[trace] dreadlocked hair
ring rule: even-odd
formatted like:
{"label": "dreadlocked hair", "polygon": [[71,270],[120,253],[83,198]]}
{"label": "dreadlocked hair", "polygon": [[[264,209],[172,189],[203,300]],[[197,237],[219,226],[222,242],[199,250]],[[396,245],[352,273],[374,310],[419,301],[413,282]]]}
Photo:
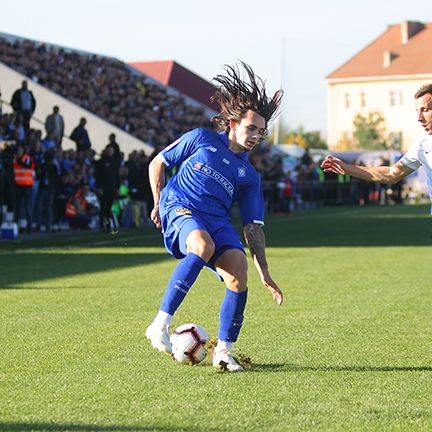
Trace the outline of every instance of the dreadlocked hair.
{"label": "dreadlocked hair", "polygon": [[220,130],[229,131],[229,122],[232,120],[239,122],[250,109],[265,118],[266,124],[277,115],[280,107],[283,91],[279,90],[274,94],[272,98],[268,97],[265,90],[265,83],[260,77],[256,76],[251,67],[244,62],[240,62],[246,73],[249,83],[242,78],[239,65],[230,66],[225,64],[226,75],[218,75],[212,79],[218,83],[215,94],[211,97],[211,101],[220,104],[220,113],[212,118]]}

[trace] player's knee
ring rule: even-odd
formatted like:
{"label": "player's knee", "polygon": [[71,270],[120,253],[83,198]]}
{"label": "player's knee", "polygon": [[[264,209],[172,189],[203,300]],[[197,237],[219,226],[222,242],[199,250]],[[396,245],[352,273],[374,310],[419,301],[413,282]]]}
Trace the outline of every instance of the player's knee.
{"label": "player's knee", "polygon": [[231,290],[237,292],[242,292],[247,290],[247,276],[239,275],[233,275],[231,279],[229,280],[224,280],[226,284],[227,287]]}
{"label": "player's knee", "polygon": [[245,260],[240,260],[234,265],[229,274],[228,277],[224,276],[224,280],[228,288],[234,291],[241,292],[245,291],[247,288],[247,274],[248,267],[246,258]]}
{"label": "player's knee", "polygon": [[186,246],[188,246],[188,252],[192,252],[202,258],[203,260],[208,261],[213,255],[215,251],[215,247],[214,242],[210,239],[202,238],[198,238]]}

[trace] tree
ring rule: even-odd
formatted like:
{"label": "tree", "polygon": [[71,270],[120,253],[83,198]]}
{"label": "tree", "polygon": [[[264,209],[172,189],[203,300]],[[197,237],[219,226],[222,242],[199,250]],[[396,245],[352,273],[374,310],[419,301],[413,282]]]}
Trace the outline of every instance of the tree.
{"label": "tree", "polygon": [[336,144],[333,148],[333,150],[342,151],[349,151],[355,149],[355,146],[352,137],[349,136],[347,132],[342,132]]}
{"label": "tree", "polygon": [[308,148],[321,149],[326,149],[328,148],[327,144],[321,136],[321,133],[318,131],[312,131],[308,132],[304,132],[303,135],[308,145]]}
{"label": "tree", "polygon": [[303,148],[307,148],[309,147],[307,142],[303,134],[296,131],[292,131],[287,134],[283,137],[283,139],[282,143],[287,144],[295,144]]}
{"label": "tree", "polygon": [[380,112],[369,112],[367,116],[363,116],[359,113],[354,117],[353,122],[354,129],[353,136],[353,143],[356,148],[363,150],[378,150],[387,149],[387,141],[385,137],[385,120],[383,116]]}
{"label": "tree", "polygon": [[[319,131],[312,131],[306,132],[301,126],[296,129],[289,130],[284,124],[280,124],[280,144],[296,144],[304,148],[318,148],[327,149],[327,143],[323,140]],[[270,140],[273,141],[273,131]]]}

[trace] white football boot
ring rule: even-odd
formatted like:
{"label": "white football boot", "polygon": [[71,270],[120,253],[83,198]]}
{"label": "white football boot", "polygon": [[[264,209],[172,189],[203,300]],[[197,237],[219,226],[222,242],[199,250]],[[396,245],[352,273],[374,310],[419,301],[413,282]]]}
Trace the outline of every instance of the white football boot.
{"label": "white football boot", "polygon": [[170,341],[169,332],[169,326],[167,325],[163,326],[153,323],[146,329],[145,335],[151,343],[154,348],[161,352],[164,352],[169,354],[172,353],[172,345]]}
{"label": "white football boot", "polygon": [[213,356],[213,366],[220,369],[224,371],[235,372],[241,372],[245,369],[234,359],[229,350],[223,348],[221,349],[215,349]]}

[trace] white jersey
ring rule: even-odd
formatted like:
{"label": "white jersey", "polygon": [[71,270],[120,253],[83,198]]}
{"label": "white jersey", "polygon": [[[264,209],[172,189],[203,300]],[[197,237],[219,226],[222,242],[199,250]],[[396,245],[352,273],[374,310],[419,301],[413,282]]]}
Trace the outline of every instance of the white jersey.
{"label": "white jersey", "polygon": [[409,149],[407,153],[401,158],[400,162],[404,165],[411,169],[416,170],[421,166],[423,166],[427,176],[428,187],[429,191],[429,195],[432,202],[432,135],[424,134],[415,141]]}

